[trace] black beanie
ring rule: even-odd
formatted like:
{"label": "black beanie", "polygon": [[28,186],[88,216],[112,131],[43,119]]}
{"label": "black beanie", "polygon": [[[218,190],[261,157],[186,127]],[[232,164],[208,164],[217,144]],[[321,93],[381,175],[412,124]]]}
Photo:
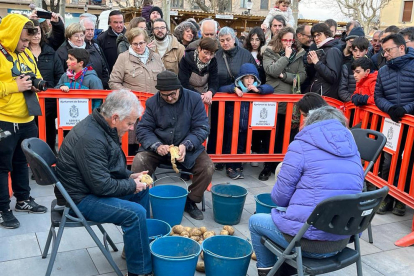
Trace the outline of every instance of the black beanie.
{"label": "black beanie", "polygon": [[353,38],[362,37],[360,36],[365,37],[365,34],[362,28],[360,27],[356,27],[352,29],[349,34],[346,38],[345,40],[347,41],[348,40]]}
{"label": "black beanie", "polygon": [[170,91],[178,89],[182,87],[177,75],[173,72],[166,70],[157,75],[157,85],[154,87],[158,90],[163,91]]}
{"label": "black beanie", "polygon": [[153,6],[151,9],[149,14],[152,15],[150,14],[154,11],[160,12],[159,13],[162,19],[163,17],[163,13],[161,9],[162,8],[160,8],[157,6]]}

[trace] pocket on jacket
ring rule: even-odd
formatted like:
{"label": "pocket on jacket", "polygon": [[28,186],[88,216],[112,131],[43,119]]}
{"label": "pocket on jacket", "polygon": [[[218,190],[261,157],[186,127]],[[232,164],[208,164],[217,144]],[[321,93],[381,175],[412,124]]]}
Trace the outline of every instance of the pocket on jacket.
{"label": "pocket on jacket", "polygon": [[157,69],[150,70],[152,71],[153,80],[156,81],[157,81],[157,76],[160,72],[161,74],[161,70]]}

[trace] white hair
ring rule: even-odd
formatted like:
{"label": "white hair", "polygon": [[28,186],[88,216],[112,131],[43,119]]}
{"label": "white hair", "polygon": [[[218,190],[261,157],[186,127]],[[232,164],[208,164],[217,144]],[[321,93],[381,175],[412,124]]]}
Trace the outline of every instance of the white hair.
{"label": "white hair", "polygon": [[81,21],[85,19],[87,19],[95,25],[96,25],[97,17],[95,15],[88,13],[84,13],[82,14],[78,17],[83,19]]}
{"label": "white hair", "polygon": [[106,98],[104,102],[101,107],[101,113],[103,117],[107,118],[111,118],[115,114],[119,115],[121,121],[122,120],[131,115],[134,111],[138,113],[139,118],[143,112],[143,108],[140,103],[137,97],[130,90],[124,89],[120,90],[116,90],[110,93]]}
{"label": "white hair", "polygon": [[236,35],[234,30],[232,28],[228,27],[225,27],[221,28],[218,34],[219,37],[227,35],[229,35],[234,39],[236,39]]}
{"label": "white hair", "polygon": [[81,20],[80,19],[80,23],[79,21],[80,25],[86,29],[87,28],[83,25],[87,22],[92,23],[95,29],[96,21],[95,22],[90,18],[86,17],[84,18]]}
{"label": "white hair", "polygon": [[210,22],[214,23],[215,29],[215,35],[217,32],[217,21],[214,20],[210,18],[206,18],[208,19],[204,19],[201,23],[200,30],[201,28],[201,33],[203,33],[203,29],[204,23],[209,22]]}
{"label": "white hair", "polygon": [[309,115],[305,118],[304,126],[306,126],[319,122],[327,120],[334,119],[338,120],[344,127],[347,127],[348,123],[347,119],[341,111],[331,106],[324,106],[319,108],[315,109],[309,111]]}

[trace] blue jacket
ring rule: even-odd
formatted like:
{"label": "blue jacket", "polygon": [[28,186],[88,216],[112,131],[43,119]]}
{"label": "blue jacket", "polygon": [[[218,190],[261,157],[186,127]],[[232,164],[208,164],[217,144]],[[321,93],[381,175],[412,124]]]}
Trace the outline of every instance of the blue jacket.
{"label": "blue jacket", "polygon": [[199,93],[181,87],[178,101],[174,104],[170,104],[164,101],[159,94],[159,92],[147,100],[145,112],[137,126],[136,133],[137,140],[142,146],[139,150],[152,151],[156,151],[155,144],[160,143],[166,145],[172,145],[179,146],[182,142],[191,141],[191,146],[186,145],[186,158],[182,164],[185,168],[190,169],[194,166],[196,158],[205,150],[202,144],[208,137],[210,129],[207,114]]}
{"label": "blue jacket", "polygon": [[387,65],[382,67],[379,71],[375,89],[374,100],[378,108],[384,112],[388,113],[389,108],[394,105],[402,105],[408,114],[414,114],[414,49],[408,46],[408,50],[405,55],[398,57],[387,62]]}
{"label": "blue jacket", "polygon": [[[272,94],[274,91],[273,87],[267,84],[261,85],[261,82],[257,68],[254,64],[250,63],[246,63],[241,66],[240,71],[238,75],[233,84],[220,87],[219,90],[220,92],[235,93],[234,90],[236,86],[245,93],[251,92],[254,93],[253,91],[248,91],[243,85],[242,80],[244,76],[249,75],[253,75],[255,78],[256,86],[259,90],[258,94]],[[247,131],[249,115],[249,110],[250,102],[241,102],[240,118],[239,129],[241,131]],[[234,105],[226,105],[226,121],[228,126],[232,126],[234,110]]]}
{"label": "blue jacket", "polygon": [[[271,194],[274,202],[281,207],[287,207],[286,211],[272,209],[272,218],[276,226],[284,233],[292,236],[296,235],[316,206],[325,199],[337,195],[361,193],[363,186],[364,174],[358,150],[351,132],[336,120],[325,120],[306,126],[296,135],[294,140],[289,146],[276,182]],[[310,227],[303,237],[311,240],[334,241],[343,239],[347,237],[330,234]]]}

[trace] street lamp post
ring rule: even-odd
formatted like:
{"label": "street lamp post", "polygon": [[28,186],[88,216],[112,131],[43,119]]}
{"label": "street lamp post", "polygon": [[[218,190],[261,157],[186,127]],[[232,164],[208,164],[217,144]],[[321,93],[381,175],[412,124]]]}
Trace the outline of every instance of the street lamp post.
{"label": "street lamp post", "polygon": [[246,4],[246,7],[248,11],[249,16],[251,11],[251,10],[253,6],[253,4],[251,0],[248,0]]}

